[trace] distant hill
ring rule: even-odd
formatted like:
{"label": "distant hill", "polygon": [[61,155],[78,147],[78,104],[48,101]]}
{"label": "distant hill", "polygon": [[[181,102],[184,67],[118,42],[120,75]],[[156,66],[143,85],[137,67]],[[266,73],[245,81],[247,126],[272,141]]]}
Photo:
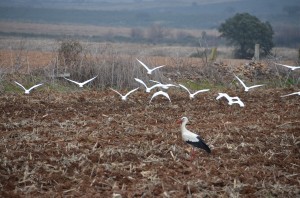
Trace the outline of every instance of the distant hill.
{"label": "distant hill", "polygon": [[300,17],[300,0],[259,0],[255,1],[251,0],[46,0],[11,0],[9,1],[0,1],[0,21],[9,21],[33,23],[58,24],[92,25],[110,27],[147,28],[157,24],[165,28],[188,29],[215,29],[228,18],[237,13],[246,12],[256,16],[263,21],[269,21],[274,29],[278,39],[278,43],[300,43],[300,25],[299,21]]}
{"label": "distant hill", "polygon": [[124,26],[128,27],[137,26],[143,27],[158,23],[167,27],[180,28],[215,28],[227,18],[239,12],[247,12],[258,17],[263,21],[268,20],[273,25],[285,24],[299,25],[299,12],[290,13],[288,9],[300,7],[300,0],[294,0],[285,1],[279,0],[262,0],[254,2],[251,0],[199,0],[191,1],[151,0],[113,0],[109,1],[97,0],[37,0],[12,0],[8,1],[0,1],[0,20],[11,21],[20,21],[44,23],[90,24],[95,25],[118,26]]}

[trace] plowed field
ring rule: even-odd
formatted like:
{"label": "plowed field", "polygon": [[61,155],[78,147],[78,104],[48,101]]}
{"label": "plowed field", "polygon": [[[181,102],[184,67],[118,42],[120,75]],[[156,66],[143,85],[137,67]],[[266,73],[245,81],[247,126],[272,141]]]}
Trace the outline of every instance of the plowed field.
{"label": "plowed field", "polygon": [[[29,95],[17,94],[0,95],[0,191],[1,197],[124,197],[251,197],[300,197],[300,151],[300,103],[299,96],[279,97],[297,90],[261,88],[248,93],[228,90],[228,94],[232,96],[238,95],[245,104],[244,108],[235,105],[229,106],[225,100],[216,101],[217,91],[212,91],[198,95],[191,101],[184,91],[170,90],[171,104],[164,98],[157,97],[149,104],[151,96],[141,90],[132,94],[125,103],[112,91],[77,91],[69,93],[52,93],[36,91]],[[179,126],[175,120],[186,115],[190,121],[189,130],[199,134],[210,147],[213,153],[208,154],[201,150],[196,150],[196,158],[191,162],[189,154],[191,146],[182,141]]]}

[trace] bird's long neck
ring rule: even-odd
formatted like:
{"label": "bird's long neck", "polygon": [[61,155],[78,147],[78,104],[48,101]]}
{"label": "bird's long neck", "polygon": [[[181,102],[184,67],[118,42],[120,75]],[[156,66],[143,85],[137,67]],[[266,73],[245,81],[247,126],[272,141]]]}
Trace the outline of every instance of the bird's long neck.
{"label": "bird's long neck", "polygon": [[183,121],[181,124],[181,131],[182,135],[185,131],[187,131],[186,127],[187,121]]}

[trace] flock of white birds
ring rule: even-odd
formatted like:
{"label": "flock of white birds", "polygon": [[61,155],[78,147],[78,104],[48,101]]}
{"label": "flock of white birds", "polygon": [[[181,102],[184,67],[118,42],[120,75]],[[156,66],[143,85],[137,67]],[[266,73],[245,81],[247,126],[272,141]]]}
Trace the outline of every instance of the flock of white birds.
{"label": "flock of white birds", "polygon": [[[188,117],[183,117],[177,121],[181,124],[181,131],[182,139],[187,143],[195,147],[203,149],[208,153],[212,152],[209,147],[200,137],[200,136],[190,131],[185,127],[188,122]],[[157,81],[151,80],[149,81],[156,84],[149,86],[141,79],[135,78],[135,81],[139,83],[144,86],[147,93],[150,93],[153,88],[159,88],[167,90],[171,87],[180,87],[184,89],[189,94],[189,98],[193,100],[197,94],[209,91],[209,89],[198,90],[193,93],[186,87],[181,84],[176,85],[172,84],[164,84]],[[245,105],[238,96],[232,97],[226,93],[218,93],[216,100],[223,98],[223,97],[227,99],[229,105],[236,104],[243,108]],[[110,89],[121,97],[121,100],[126,101],[128,96],[133,93],[139,89],[140,87],[133,89],[124,95],[118,91],[114,89],[110,88]],[[257,85],[247,86],[238,76],[234,75],[235,77],[240,83],[244,87],[244,91],[247,92],[251,89],[259,87],[264,86],[263,84]],[[147,70],[147,74],[151,75],[154,71],[165,66],[165,65],[158,66],[151,69],[145,64],[141,61],[137,59],[138,62]],[[151,98],[150,103],[156,97],[161,95],[167,98],[171,102],[170,95],[166,92],[161,90],[154,93]],[[32,90],[44,84],[43,83],[35,85],[28,89],[27,89],[21,84],[15,81],[15,83],[21,87],[25,92],[25,94],[29,94],[31,90]],[[94,80],[97,76],[83,82],[79,82],[66,78],[65,79],[71,82],[76,84],[80,87],[82,87],[86,84]],[[295,69],[300,69],[300,66],[292,66],[275,63],[275,64],[283,66],[288,68],[292,71],[297,70]],[[291,93],[280,97],[284,97],[294,95],[300,95],[300,91],[299,92]],[[194,160],[194,151],[192,148],[192,154],[190,155]]]}
{"label": "flock of white birds", "polygon": [[[197,94],[209,91],[209,89],[206,89],[198,90],[193,93],[185,86],[181,84],[176,85],[174,84],[164,84],[160,82],[153,80],[149,81],[156,84],[149,86],[142,80],[137,78],[134,78],[136,82],[137,82],[144,86],[147,93],[150,93],[152,89],[159,88],[167,90],[171,87],[180,87],[187,91],[190,99],[194,99]],[[235,103],[240,105],[240,107],[244,107],[245,105],[244,104],[239,97],[235,96],[236,97],[232,97],[225,93],[219,93],[217,97],[216,96],[216,100],[218,100],[223,97],[224,97],[228,100],[228,104],[230,105],[235,104]],[[235,77],[240,83],[244,88],[244,91],[247,92],[251,89],[259,87],[264,86],[264,84],[258,85],[247,86],[238,76],[234,75]],[[147,74],[150,75],[156,70],[165,66],[165,65],[158,66],[151,69],[148,66],[138,59],[136,60],[147,70]],[[76,84],[81,88],[86,84],[92,81],[96,78],[98,77],[98,75],[96,76],[83,82],[79,82],[64,77],[64,79]],[[130,91],[124,95],[122,94],[118,91],[114,89],[110,88],[113,91],[119,95],[123,101],[126,101],[128,96],[138,90],[140,88],[136,88]],[[156,97],[160,95],[166,97],[171,103],[171,101],[170,97],[168,93],[160,90],[160,91],[154,93],[151,98],[150,102]],[[15,81],[15,83],[21,87],[25,92],[25,94],[29,94],[32,90],[44,84],[42,83],[33,86],[28,89],[27,89],[21,84]],[[300,66],[294,66],[286,65],[278,63],[274,63],[276,64],[285,67],[289,68],[292,72],[293,71],[297,69],[300,69]],[[281,96],[282,97],[284,97],[294,95],[300,95],[300,91]]]}

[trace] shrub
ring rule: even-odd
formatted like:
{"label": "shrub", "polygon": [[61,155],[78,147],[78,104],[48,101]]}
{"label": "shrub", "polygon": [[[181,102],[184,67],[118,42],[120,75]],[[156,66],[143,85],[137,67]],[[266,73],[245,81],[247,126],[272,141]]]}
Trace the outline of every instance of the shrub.
{"label": "shrub", "polygon": [[81,59],[80,54],[82,53],[83,49],[83,48],[79,41],[69,39],[62,41],[58,50],[58,52],[59,64],[62,65],[69,67],[79,64],[79,60]]}

